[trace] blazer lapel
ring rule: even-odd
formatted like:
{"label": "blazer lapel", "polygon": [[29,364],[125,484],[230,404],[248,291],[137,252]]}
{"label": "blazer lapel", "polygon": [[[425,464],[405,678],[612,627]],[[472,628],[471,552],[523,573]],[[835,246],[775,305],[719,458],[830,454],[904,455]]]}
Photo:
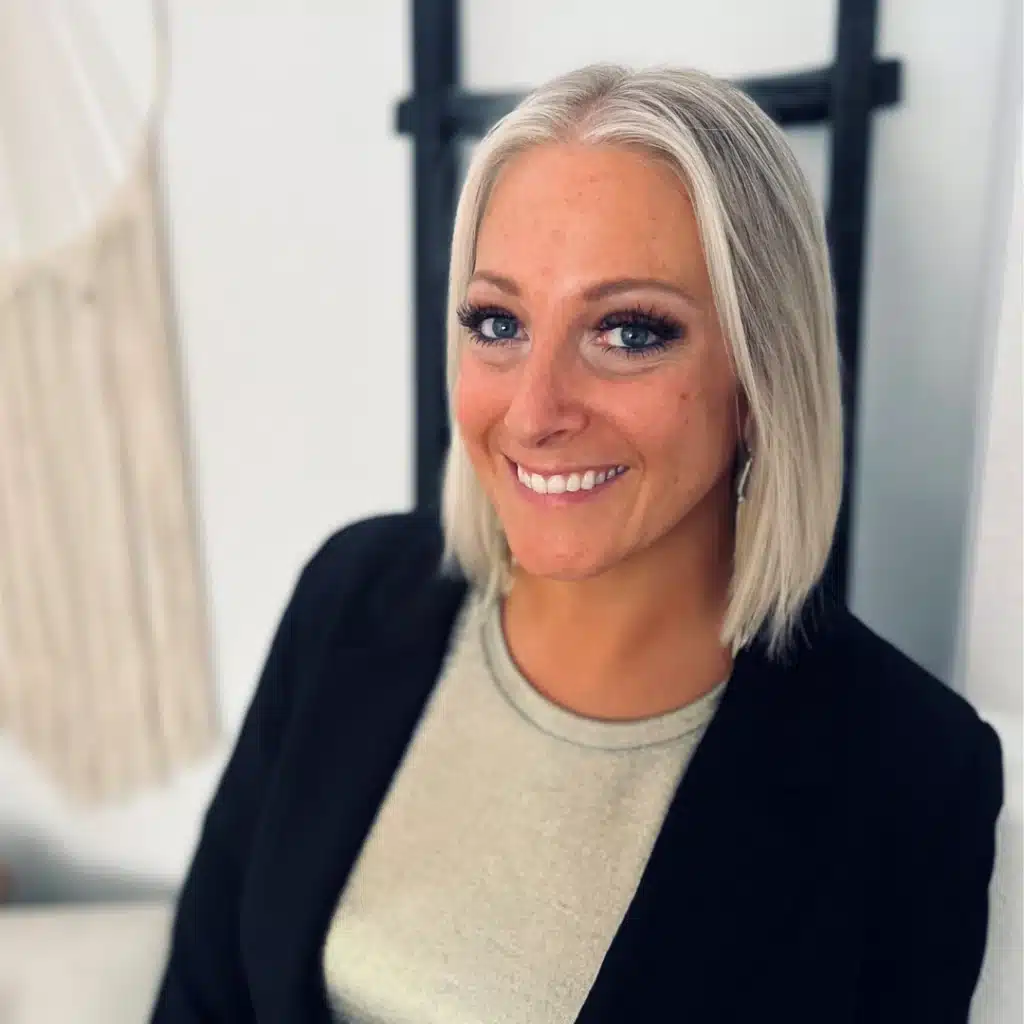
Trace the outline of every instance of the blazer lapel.
{"label": "blazer lapel", "polygon": [[786,959],[788,945],[796,957],[802,916],[811,901],[812,865],[827,853],[821,848],[830,830],[821,827],[830,806],[824,795],[832,784],[827,685],[806,649],[788,669],[768,661],[759,651],[749,650],[740,653],[723,699],[678,788],[635,895],[577,1021],[585,1024],[610,1021],[687,1019],[704,1022],[747,1019],[738,1008],[772,1005],[771,991],[781,980],[762,965]]}
{"label": "blazer lapel", "polygon": [[[322,977],[322,946],[338,899],[440,672],[453,623],[466,589],[460,581],[436,581],[414,600],[414,614],[393,617],[402,624],[403,635],[344,630],[320,677],[298,708],[291,733],[302,745],[302,751],[284,751],[281,761],[294,765],[294,771],[264,819],[273,822],[273,835],[262,835],[248,887],[260,886],[252,912],[272,922],[287,922],[287,928],[244,929],[250,933],[276,935],[272,949],[247,951],[249,961],[267,960],[267,986],[253,1002],[268,1009],[267,1019],[327,1024],[330,1019]],[[250,984],[262,987],[258,969]]]}

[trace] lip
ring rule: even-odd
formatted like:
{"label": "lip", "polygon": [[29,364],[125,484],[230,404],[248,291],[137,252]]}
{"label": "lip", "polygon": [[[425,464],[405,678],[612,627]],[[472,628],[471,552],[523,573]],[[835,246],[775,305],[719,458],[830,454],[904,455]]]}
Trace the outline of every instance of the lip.
{"label": "lip", "polygon": [[[518,476],[518,465],[523,465],[524,470],[533,471],[529,466],[516,463],[505,455],[505,462],[517,494],[539,506],[550,508],[576,505],[599,499],[623,477],[628,475],[629,470],[590,490],[567,491],[560,494],[539,494],[522,484]],[[540,474],[548,477],[559,472],[565,475],[572,472],[581,473],[580,469],[554,470]],[[585,469],[594,469],[597,467],[590,466]],[[605,468],[611,468],[614,464],[610,464]]]}

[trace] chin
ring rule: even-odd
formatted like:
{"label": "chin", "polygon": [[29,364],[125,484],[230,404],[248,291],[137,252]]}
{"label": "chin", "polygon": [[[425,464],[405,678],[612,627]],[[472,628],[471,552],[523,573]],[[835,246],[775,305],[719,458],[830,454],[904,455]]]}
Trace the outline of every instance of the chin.
{"label": "chin", "polygon": [[575,549],[564,549],[544,544],[534,544],[510,544],[510,550],[519,569],[531,576],[567,582],[574,582],[591,578],[599,574],[606,568],[605,560],[595,556],[593,552],[586,552]]}

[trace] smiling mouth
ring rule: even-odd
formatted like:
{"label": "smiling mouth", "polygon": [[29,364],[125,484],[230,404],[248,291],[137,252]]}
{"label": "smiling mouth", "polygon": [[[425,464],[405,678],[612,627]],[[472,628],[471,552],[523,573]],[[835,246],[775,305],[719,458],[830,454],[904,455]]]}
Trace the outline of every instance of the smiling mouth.
{"label": "smiling mouth", "polygon": [[629,467],[622,465],[614,465],[578,471],[545,475],[530,471],[509,459],[510,468],[523,488],[538,496],[574,496],[585,497],[604,488],[610,483],[627,472]]}

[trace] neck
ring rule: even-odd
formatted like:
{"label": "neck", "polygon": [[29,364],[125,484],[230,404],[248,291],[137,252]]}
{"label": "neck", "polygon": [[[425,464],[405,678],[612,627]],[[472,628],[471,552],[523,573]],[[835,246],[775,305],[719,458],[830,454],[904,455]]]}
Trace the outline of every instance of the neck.
{"label": "neck", "polygon": [[729,675],[732,657],[718,640],[727,602],[733,550],[733,520],[720,496],[711,495],[663,538],[598,576],[578,581],[552,580],[518,573],[504,607],[505,634],[512,655],[534,685],[557,703],[590,717],[620,719],[648,717],[691,703]]}

